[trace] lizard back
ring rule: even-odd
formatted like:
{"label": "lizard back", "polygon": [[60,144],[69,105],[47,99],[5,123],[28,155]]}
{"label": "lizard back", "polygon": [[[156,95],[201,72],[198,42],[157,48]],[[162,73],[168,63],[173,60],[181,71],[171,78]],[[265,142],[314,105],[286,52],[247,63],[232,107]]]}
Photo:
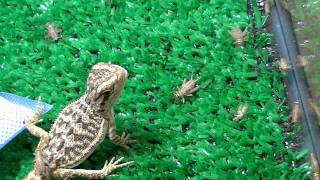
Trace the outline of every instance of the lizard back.
{"label": "lizard back", "polygon": [[86,159],[96,148],[103,140],[105,136],[108,125],[108,121],[106,120],[94,111],[88,106],[85,105],[83,98],[78,99],[80,100],[74,102],[61,111],[57,119],[53,125],[49,133],[49,143],[48,147],[44,150],[43,154],[43,158],[45,163],[50,169],[63,168],[70,168],[74,167],[78,165]]}

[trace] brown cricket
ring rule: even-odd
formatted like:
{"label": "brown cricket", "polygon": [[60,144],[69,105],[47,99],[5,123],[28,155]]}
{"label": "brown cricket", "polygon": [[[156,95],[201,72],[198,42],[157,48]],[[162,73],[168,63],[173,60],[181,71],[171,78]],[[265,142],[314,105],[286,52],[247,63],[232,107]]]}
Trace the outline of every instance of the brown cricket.
{"label": "brown cricket", "polygon": [[245,36],[247,32],[247,28],[243,31],[241,30],[239,26],[235,26],[237,27],[233,27],[231,31],[229,33],[232,37],[234,39],[234,43],[239,45],[242,46],[244,45],[244,36]]}
{"label": "brown cricket", "polygon": [[60,40],[58,39],[62,38],[62,35],[60,34],[62,30],[55,27],[52,23],[49,22],[47,23],[46,24],[47,33],[45,37],[46,39],[50,37],[51,38],[55,41]]}
{"label": "brown cricket", "polygon": [[320,173],[319,164],[316,158],[314,153],[312,151],[310,154],[310,160],[312,172],[312,179],[315,180],[320,180]]}
{"label": "brown cricket", "polygon": [[297,58],[297,64],[302,67],[307,67],[305,66],[309,65],[309,62],[305,56],[298,55]]}
{"label": "brown cricket", "polygon": [[282,58],[281,58],[279,62],[278,61],[280,71],[283,72],[285,72],[289,70],[290,68],[291,70],[291,64],[290,66],[287,60],[288,59]]}
{"label": "brown cricket", "polygon": [[289,0],[281,0],[280,3],[282,6],[286,11],[290,11],[289,8]]}
{"label": "brown cricket", "polygon": [[297,102],[294,102],[291,113],[290,114],[292,124],[293,122],[294,124],[299,122],[300,114],[300,103],[296,101]]}
{"label": "brown cricket", "polygon": [[315,103],[310,99],[309,98],[309,103],[311,107],[315,113],[318,118],[320,118],[320,108],[315,104],[317,103]]}
{"label": "brown cricket", "polygon": [[271,0],[266,0],[264,8],[265,12],[265,14],[269,15],[270,13],[271,15],[271,9],[273,5],[273,1]]}
{"label": "brown cricket", "polygon": [[192,77],[190,80],[186,82],[184,79],[183,83],[179,89],[174,93],[175,98],[178,99],[182,99],[183,104],[185,102],[184,97],[187,96],[191,96],[192,94],[193,93],[199,89],[199,86],[197,85],[197,81],[192,79]]}
{"label": "brown cricket", "polygon": [[249,109],[249,105],[247,104],[241,104],[238,109],[237,112],[237,113],[233,119],[233,121],[238,121],[243,118],[248,111]]}

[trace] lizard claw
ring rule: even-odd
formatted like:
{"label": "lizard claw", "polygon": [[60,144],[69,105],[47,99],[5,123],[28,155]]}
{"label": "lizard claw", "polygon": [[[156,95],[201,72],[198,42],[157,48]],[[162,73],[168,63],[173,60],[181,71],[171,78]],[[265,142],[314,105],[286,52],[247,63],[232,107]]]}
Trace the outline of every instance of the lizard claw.
{"label": "lizard claw", "polygon": [[105,176],[109,175],[111,173],[115,170],[132,164],[134,163],[134,161],[130,161],[125,163],[120,164],[120,162],[125,158],[123,157],[122,157],[115,161],[115,160],[114,156],[110,161],[111,162],[106,161],[106,162],[102,170]]}
{"label": "lizard claw", "polygon": [[39,96],[38,99],[36,110],[36,111],[32,118],[26,121],[24,121],[24,124],[28,124],[27,125],[31,124],[35,124],[39,122],[41,122],[44,120],[40,119],[40,117],[41,115],[44,107],[41,102],[41,96]]}
{"label": "lizard claw", "polygon": [[127,134],[123,133],[120,138],[120,142],[119,145],[127,149],[129,149],[131,148],[127,145],[130,145],[138,142],[135,140],[130,140],[129,137],[130,139],[130,134]]}

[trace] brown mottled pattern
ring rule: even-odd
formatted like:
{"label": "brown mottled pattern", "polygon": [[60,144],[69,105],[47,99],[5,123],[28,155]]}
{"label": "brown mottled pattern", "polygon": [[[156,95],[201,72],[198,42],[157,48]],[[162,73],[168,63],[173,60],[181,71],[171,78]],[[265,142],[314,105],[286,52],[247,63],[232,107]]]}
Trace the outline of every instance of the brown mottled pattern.
{"label": "brown mottled pattern", "polygon": [[[52,168],[60,168],[58,167],[70,168],[75,166],[81,163],[85,158],[82,158],[89,156],[100,142],[96,137],[102,136],[104,137],[105,132],[103,124],[108,123],[102,119],[98,114],[91,110],[90,113],[85,113],[81,112],[86,108],[80,108],[82,104],[76,101],[60,113],[60,115],[49,133],[50,140],[49,142],[49,146],[45,149],[43,154],[45,163]],[[73,114],[71,114],[67,117],[64,115],[69,112],[73,111]],[[79,108],[75,108],[76,104]],[[64,157],[59,155],[64,154]],[[70,110],[72,108],[77,110]]]}

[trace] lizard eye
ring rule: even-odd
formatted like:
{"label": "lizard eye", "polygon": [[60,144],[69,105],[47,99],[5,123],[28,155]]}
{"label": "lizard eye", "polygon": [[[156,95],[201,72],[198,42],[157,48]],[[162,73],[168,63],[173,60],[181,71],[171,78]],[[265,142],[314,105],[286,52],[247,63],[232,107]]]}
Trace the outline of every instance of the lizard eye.
{"label": "lizard eye", "polygon": [[111,91],[107,91],[103,93],[104,98],[109,98],[111,94]]}
{"label": "lizard eye", "polygon": [[95,100],[100,100],[98,99],[104,100],[108,99],[111,95],[111,91],[104,91],[106,92],[102,92],[98,94],[97,95],[97,96]]}

